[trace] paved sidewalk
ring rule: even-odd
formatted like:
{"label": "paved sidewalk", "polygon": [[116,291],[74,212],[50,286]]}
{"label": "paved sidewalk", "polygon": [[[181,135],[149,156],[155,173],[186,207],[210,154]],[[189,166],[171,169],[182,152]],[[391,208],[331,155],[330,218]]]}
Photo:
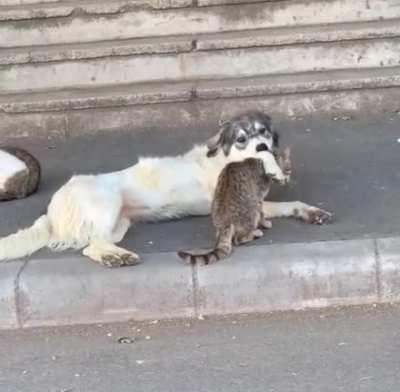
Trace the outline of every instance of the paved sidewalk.
{"label": "paved sidewalk", "polygon": [[[316,306],[346,302],[346,293],[351,292],[348,303],[382,300],[381,270],[379,248],[375,239],[400,236],[400,142],[400,117],[395,114],[380,118],[355,120],[312,119],[281,122],[275,125],[282,135],[282,144],[292,146],[295,172],[293,186],[274,189],[271,198],[275,200],[301,200],[334,212],[336,218],[332,224],[320,227],[291,220],[275,220],[272,228],[264,238],[237,251],[233,259],[195,272],[178,261],[173,252],[182,247],[207,246],[214,240],[209,218],[188,218],[180,221],[151,224],[139,223],[128,234],[122,245],[142,253],[144,263],[140,266],[113,272],[83,260],[76,251],[57,254],[44,251],[33,256],[27,264],[25,260],[1,265],[3,280],[0,307],[5,303],[8,310],[1,313],[0,322],[4,327],[83,322],[104,318],[109,321],[121,318],[147,318],[158,312],[159,317],[192,315],[200,312],[213,313],[259,310],[263,311],[293,307]],[[194,130],[178,129],[173,135],[156,128],[150,132],[142,131],[130,136],[118,134],[62,140],[17,140],[16,144],[27,147],[40,158],[44,169],[42,187],[37,194],[25,200],[0,204],[0,236],[32,223],[43,211],[53,192],[74,173],[91,173],[121,169],[135,162],[139,155],[157,155],[183,152],[195,142],[203,141],[214,129]],[[312,274],[325,274],[324,290],[307,295],[299,289],[274,306],[258,297],[273,292],[268,285],[270,272],[277,268],[277,281],[270,283],[279,287],[279,279],[287,279],[288,288],[293,282],[293,268],[307,264],[313,268],[303,268],[298,277],[307,281]],[[201,284],[215,288],[215,295],[220,294],[222,300],[204,308],[199,307],[203,293],[192,293],[193,285],[201,288]],[[396,251],[398,242],[394,238],[383,245],[382,251],[388,250],[389,267],[397,273]],[[258,282],[266,290],[247,292],[238,279],[248,269],[255,273],[247,279],[247,284]],[[112,296],[112,290],[122,294],[124,282],[133,299],[114,299],[107,304],[103,300]],[[42,304],[51,299],[58,289],[61,293],[59,302],[47,307]],[[338,283],[338,290],[332,289],[326,281],[326,270]],[[345,273],[349,290],[340,293],[341,280]],[[229,304],[224,303],[235,288],[240,295]],[[87,300],[84,308],[74,307],[79,298]],[[279,270],[282,261],[290,264],[288,271]],[[99,317],[88,314],[91,305]],[[45,307],[45,317],[43,308],[35,309],[35,302]],[[174,297],[175,302],[166,300],[162,295]],[[353,279],[348,281],[349,265]],[[367,277],[364,283],[362,276],[365,272]]]}

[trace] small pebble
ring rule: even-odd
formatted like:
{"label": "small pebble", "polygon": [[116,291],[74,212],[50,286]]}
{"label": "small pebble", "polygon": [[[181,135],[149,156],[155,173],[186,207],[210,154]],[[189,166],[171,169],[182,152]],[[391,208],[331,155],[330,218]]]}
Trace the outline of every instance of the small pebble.
{"label": "small pebble", "polygon": [[139,366],[140,365],[144,363],[144,360],[136,360],[136,362]]}
{"label": "small pebble", "polygon": [[114,335],[110,332],[108,333],[107,334],[108,337],[112,337]]}
{"label": "small pebble", "polygon": [[398,138],[397,141],[397,143],[400,143],[400,138]]}
{"label": "small pebble", "polygon": [[236,336],[232,336],[232,340],[236,340]]}
{"label": "small pebble", "polygon": [[198,318],[198,320],[205,320],[204,316],[203,315],[199,315]]}
{"label": "small pebble", "polygon": [[158,324],[159,320],[154,320],[152,321],[148,324],[152,324],[153,325]]}
{"label": "small pebble", "polygon": [[50,358],[54,361],[58,360],[57,359],[57,356],[54,355]]}
{"label": "small pebble", "polygon": [[151,340],[151,336],[148,335],[144,338],[147,340]]}
{"label": "small pebble", "polygon": [[79,378],[77,377],[80,377],[80,375],[81,374],[77,373],[76,372],[75,377]]}
{"label": "small pebble", "polygon": [[126,337],[122,337],[118,339],[118,343],[123,344],[130,344],[134,343],[135,339],[136,338]]}

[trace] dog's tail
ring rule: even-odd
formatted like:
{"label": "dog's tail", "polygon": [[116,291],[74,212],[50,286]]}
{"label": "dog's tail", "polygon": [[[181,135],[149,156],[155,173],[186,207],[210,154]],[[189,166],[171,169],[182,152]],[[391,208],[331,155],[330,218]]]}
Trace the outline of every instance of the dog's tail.
{"label": "dog's tail", "polygon": [[213,263],[221,259],[229,256],[232,252],[232,240],[234,232],[233,224],[229,226],[220,230],[215,248],[211,250],[182,250],[178,252],[178,255],[181,259],[190,264],[205,264],[205,265]]}
{"label": "dog's tail", "polygon": [[6,237],[0,239],[0,261],[3,261],[28,256],[49,244],[51,239],[51,226],[50,221],[47,215],[43,215],[37,219],[31,227],[19,230],[19,231]]}

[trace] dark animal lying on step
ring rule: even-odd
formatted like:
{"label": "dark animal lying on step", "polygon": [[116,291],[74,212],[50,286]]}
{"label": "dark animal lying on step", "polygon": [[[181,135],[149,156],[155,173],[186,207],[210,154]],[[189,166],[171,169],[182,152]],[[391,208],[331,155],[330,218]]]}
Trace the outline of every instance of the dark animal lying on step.
{"label": "dark animal lying on step", "polygon": [[15,199],[22,199],[34,193],[39,187],[41,176],[41,167],[37,159],[24,149],[14,147],[4,146],[0,148],[0,201],[5,201]]}

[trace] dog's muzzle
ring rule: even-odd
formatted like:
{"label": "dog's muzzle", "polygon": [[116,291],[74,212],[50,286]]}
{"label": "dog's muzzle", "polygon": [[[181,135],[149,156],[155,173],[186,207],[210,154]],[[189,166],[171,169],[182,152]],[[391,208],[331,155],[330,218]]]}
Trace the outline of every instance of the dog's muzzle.
{"label": "dog's muzzle", "polygon": [[269,149],[267,145],[268,144],[263,143],[256,145],[256,152],[258,152],[269,151]]}

